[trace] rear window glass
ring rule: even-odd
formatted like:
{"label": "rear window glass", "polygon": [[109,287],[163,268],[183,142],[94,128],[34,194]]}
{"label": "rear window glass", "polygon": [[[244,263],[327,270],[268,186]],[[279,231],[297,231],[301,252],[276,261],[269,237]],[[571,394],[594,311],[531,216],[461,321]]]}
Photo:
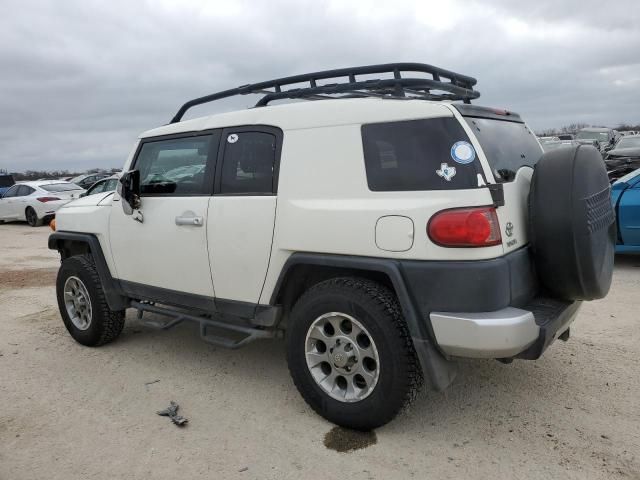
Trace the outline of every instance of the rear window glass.
{"label": "rear window glass", "polygon": [[506,182],[513,180],[518,169],[524,166],[533,167],[542,156],[543,152],[533,133],[522,123],[483,118],[464,117],[478,140],[497,181]]}
{"label": "rear window glass", "polygon": [[[369,189],[373,191],[413,191],[451,189],[466,189],[478,187],[478,176],[480,169],[477,157],[463,128],[454,117],[427,119],[363,125],[362,130],[363,145],[367,178]],[[454,152],[462,152],[463,156],[456,156]]]}
{"label": "rear window glass", "polygon": [[62,192],[76,190],[81,190],[82,188],[77,185],[70,183],[55,183],[53,184],[40,185],[40,189],[41,188],[49,192]]}

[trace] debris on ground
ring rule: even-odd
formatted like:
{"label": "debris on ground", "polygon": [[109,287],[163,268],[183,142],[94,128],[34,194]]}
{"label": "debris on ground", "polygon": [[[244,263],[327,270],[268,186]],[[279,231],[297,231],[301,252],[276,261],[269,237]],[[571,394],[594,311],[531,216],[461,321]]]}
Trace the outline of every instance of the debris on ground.
{"label": "debris on ground", "polygon": [[158,379],[148,382],[145,382],[145,388],[148,392],[149,390],[149,386],[159,382],[161,381]]}
{"label": "debris on ground", "polygon": [[179,406],[175,401],[170,401],[170,405],[166,409],[156,412],[159,416],[168,416],[175,425],[179,426],[183,426],[188,423],[188,419],[184,417],[177,414],[178,408],[179,410]]}

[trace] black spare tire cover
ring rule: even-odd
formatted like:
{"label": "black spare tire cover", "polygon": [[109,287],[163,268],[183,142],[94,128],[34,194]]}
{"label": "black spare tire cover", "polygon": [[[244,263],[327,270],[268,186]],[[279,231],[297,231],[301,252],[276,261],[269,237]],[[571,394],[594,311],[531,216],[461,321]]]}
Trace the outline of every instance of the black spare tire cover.
{"label": "black spare tire cover", "polygon": [[615,217],[610,198],[610,187],[602,156],[593,146],[579,145],[551,150],[543,155],[535,167],[529,195],[529,222],[531,243],[537,271],[542,285],[555,296],[569,300],[590,300],[604,297],[608,293],[611,283],[614,261],[616,232]]}

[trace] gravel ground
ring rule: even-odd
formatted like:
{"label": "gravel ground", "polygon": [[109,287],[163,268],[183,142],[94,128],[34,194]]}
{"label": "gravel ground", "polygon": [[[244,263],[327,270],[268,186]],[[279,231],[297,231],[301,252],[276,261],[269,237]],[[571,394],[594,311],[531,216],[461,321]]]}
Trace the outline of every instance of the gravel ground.
{"label": "gravel ground", "polygon": [[[287,373],[283,341],[262,341],[238,351],[219,350],[201,341],[194,325],[183,325],[168,333],[145,328],[130,312],[123,335],[112,344],[96,349],[79,346],[68,336],[57,311],[54,282],[59,258],[45,247],[49,228],[31,228],[21,223],[0,226],[0,479],[148,479],[205,478],[250,479],[322,478],[378,479],[399,478],[593,479],[640,478],[640,323],[640,257],[618,257],[612,291],[606,299],[584,304],[567,343],[557,342],[537,362],[517,361],[507,366],[494,361],[465,361],[453,386],[442,394],[424,390],[410,410],[372,434],[352,437],[315,415],[300,398]],[[190,424],[181,429],[154,412],[166,408],[171,399],[179,403]]]}

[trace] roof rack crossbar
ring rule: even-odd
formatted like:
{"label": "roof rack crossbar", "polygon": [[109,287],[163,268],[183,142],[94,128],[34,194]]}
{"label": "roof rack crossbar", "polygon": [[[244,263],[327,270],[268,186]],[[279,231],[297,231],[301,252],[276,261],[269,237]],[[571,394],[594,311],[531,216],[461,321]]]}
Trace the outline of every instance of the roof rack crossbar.
{"label": "roof rack crossbar", "polygon": [[[407,98],[407,92],[413,98],[433,100],[461,100],[467,103],[481,95],[473,87],[477,81],[471,77],[429,65],[418,63],[392,63],[330,70],[298,75],[257,83],[244,85],[188,101],[180,108],[170,123],[179,122],[187,111],[195,106],[238,95],[257,94],[265,95],[257,102],[256,106],[263,106],[274,100],[307,98],[311,99],[344,97],[348,96],[374,96],[386,98]],[[355,77],[373,74],[391,74],[393,78],[361,80]],[[402,72],[414,74],[421,73],[431,75],[431,78],[403,77]],[[318,81],[329,79],[337,80],[345,77],[349,81],[318,85]],[[299,87],[303,83],[308,83],[309,87]],[[297,87],[286,89],[293,84]]]}

